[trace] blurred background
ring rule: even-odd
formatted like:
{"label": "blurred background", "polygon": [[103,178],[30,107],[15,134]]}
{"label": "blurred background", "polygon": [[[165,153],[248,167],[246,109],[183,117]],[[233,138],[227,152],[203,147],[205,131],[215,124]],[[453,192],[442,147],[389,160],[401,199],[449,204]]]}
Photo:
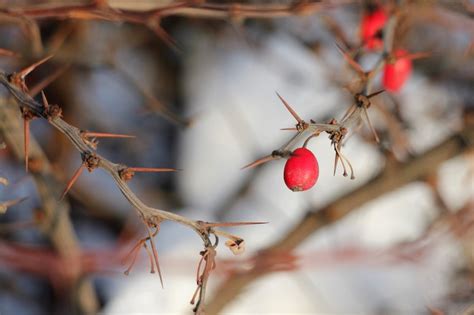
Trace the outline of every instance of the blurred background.
{"label": "blurred background", "polygon": [[[458,1],[190,1],[113,0],[107,1],[0,1],[0,70],[11,74],[53,53],[53,57],[26,77],[30,93],[40,102],[43,89],[50,104],[60,104],[65,121],[84,130],[135,135],[135,139],[100,139],[98,152],[113,162],[140,167],[172,167],[182,171],[170,173],[139,173],[129,183],[134,192],[148,205],[202,221],[263,221],[269,224],[225,229],[245,239],[246,252],[236,257],[221,243],[218,248],[217,267],[210,277],[207,300],[208,314],[474,314],[474,157],[472,132],[474,105],[474,1]],[[84,172],[63,201],[60,196],[82,159],[68,139],[43,120],[31,120],[30,172],[24,172],[23,123],[18,106],[4,88],[0,100],[0,203],[27,198],[0,212],[0,314],[189,314],[202,243],[193,231],[174,222],[164,222],[156,239],[164,281],[163,289],[157,274],[151,274],[147,253],[142,250],[128,277],[122,274],[130,264],[122,262],[138,240],[146,236],[144,225],[106,171]],[[281,147],[295,132],[280,130],[296,124],[274,92],[280,93],[305,121],[327,122],[332,118],[340,119],[353,102],[355,73],[347,64],[336,43],[352,54],[366,72],[374,68],[382,53],[362,48],[360,34],[361,19],[375,6],[399,17],[393,45],[411,52],[430,52],[427,58],[413,60],[413,72],[400,91],[383,93],[373,99],[368,114],[381,140],[378,145],[366,124],[352,133],[342,149],[354,168],[356,180],[343,177],[340,169],[333,175],[334,151],[325,133],[308,144],[319,161],[320,173],[316,186],[305,192],[292,193],[283,183],[284,160],[272,161],[256,168],[241,170],[243,166]],[[374,90],[383,89],[380,74],[373,79]]]}

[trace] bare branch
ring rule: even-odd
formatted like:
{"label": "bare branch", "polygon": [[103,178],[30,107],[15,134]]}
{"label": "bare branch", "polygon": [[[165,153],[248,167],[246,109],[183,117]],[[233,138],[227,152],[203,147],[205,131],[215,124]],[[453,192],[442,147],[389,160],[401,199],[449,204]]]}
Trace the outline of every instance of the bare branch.
{"label": "bare branch", "polygon": [[[211,272],[215,266],[214,260],[216,253],[215,249],[209,238],[210,234],[214,232],[211,227],[202,221],[195,221],[171,212],[150,207],[144,204],[132,191],[127,184],[127,179],[123,175],[123,170],[129,167],[122,164],[117,164],[110,161],[96,153],[96,146],[92,143],[86,140],[81,130],[78,128],[69,124],[62,119],[60,114],[52,115],[51,110],[52,105],[48,104],[43,93],[43,99],[44,105],[37,102],[21,87],[25,86],[23,81],[12,83],[6,73],[0,72],[0,84],[6,87],[12,96],[17,100],[18,104],[22,110],[27,110],[36,116],[44,119],[66,136],[80,153],[83,161],[80,168],[76,172],[67,186],[65,192],[70,189],[84,168],[87,168],[90,172],[96,168],[101,168],[108,172],[114,180],[124,196],[137,211],[140,217],[145,223],[149,235],[149,239],[152,249],[154,263],[158,270],[160,281],[162,281],[161,272],[158,261],[158,255],[154,241],[149,226],[157,227],[162,221],[167,220],[176,222],[183,225],[187,226],[195,231],[203,241],[205,250],[208,253],[205,259],[206,263],[199,285],[199,298],[195,310],[197,313],[201,313],[204,307],[205,295],[207,282]],[[139,168],[130,168],[137,171],[143,170]],[[244,225],[257,223],[243,222]],[[152,170],[157,172],[157,169],[145,169],[148,171]],[[232,225],[241,225],[238,223],[232,223]],[[219,223],[212,223],[217,226]],[[229,223],[224,223],[223,227]],[[130,272],[128,268],[126,272]]]}

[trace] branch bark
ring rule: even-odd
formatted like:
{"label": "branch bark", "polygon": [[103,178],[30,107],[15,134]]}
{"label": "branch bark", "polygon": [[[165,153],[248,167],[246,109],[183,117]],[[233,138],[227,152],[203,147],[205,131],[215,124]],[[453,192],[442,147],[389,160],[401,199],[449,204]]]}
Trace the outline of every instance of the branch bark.
{"label": "branch bark", "polygon": [[[40,169],[32,169],[31,173],[41,200],[44,213],[44,219],[40,222],[38,227],[46,237],[50,240],[52,245],[59,255],[72,261],[79,257],[81,252],[79,243],[69,216],[70,208],[69,204],[63,200],[58,202],[57,198],[63,188],[61,183],[58,181],[46,156],[34,138],[30,137],[30,154],[35,163],[42,165]],[[23,129],[21,125],[21,118],[15,105],[3,99],[0,105],[0,130],[8,144],[9,148],[11,148],[18,160],[23,161],[24,157],[23,148],[21,144],[23,141]],[[92,283],[86,279],[77,279],[77,283],[76,290],[73,295],[76,307],[81,314],[95,314],[99,306],[98,300]],[[80,277],[80,270],[78,270],[77,276]]]}

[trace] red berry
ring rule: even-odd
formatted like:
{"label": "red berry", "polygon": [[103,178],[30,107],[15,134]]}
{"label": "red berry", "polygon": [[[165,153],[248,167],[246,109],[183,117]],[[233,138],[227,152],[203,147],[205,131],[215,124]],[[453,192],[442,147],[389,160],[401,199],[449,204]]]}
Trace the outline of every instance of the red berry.
{"label": "red berry", "polygon": [[378,49],[383,47],[383,41],[380,35],[387,20],[387,16],[382,9],[377,9],[364,15],[362,19],[361,26],[361,38],[364,45],[369,49]]}
{"label": "red berry", "polygon": [[286,162],[284,170],[284,180],[287,187],[294,192],[307,190],[314,186],[319,176],[319,167],[317,159],[311,151],[303,147],[304,148],[299,148],[293,151],[290,158]]}
{"label": "red berry", "polygon": [[412,63],[411,58],[403,57],[409,55],[406,51],[402,49],[398,49],[395,53],[396,60],[392,63],[387,63],[384,68],[383,77],[383,84],[386,90],[393,92],[399,91],[404,84],[408,79],[411,73],[412,69]]}

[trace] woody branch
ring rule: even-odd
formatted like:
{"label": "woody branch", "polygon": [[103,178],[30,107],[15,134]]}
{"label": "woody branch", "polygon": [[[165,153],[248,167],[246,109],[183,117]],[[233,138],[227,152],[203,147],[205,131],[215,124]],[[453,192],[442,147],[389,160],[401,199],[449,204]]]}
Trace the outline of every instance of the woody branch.
{"label": "woody branch", "polygon": [[[145,224],[148,236],[141,244],[147,249],[145,241],[150,241],[152,253],[149,253],[153,273],[155,265],[161,280],[161,273],[159,267],[158,256],[153,238],[156,234],[161,222],[166,220],[173,221],[186,226],[195,231],[203,241],[204,249],[202,253],[205,263],[204,271],[199,277],[197,293],[199,293],[194,311],[198,314],[203,313],[205,304],[204,302],[207,282],[214,265],[215,249],[218,243],[218,234],[226,236],[225,232],[219,231],[218,227],[254,224],[259,224],[264,222],[232,222],[216,223],[192,220],[174,213],[148,206],[139,199],[130,188],[127,183],[135,171],[140,171],[140,168],[130,168],[122,164],[113,163],[96,152],[96,143],[89,141],[82,130],[64,121],[61,117],[60,110],[48,104],[45,98],[42,106],[20,87],[24,86],[15,81],[15,76],[0,72],[0,84],[6,87],[12,96],[16,99],[18,104],[23,111],[29,111],[33,116],[43,118],[68,138],[80,154],[83,162],[81,166],[76,172],[65,191],[69,189],[85,167],[90,172],[97,168],[101,168],[109,173],[124,196],[135,209]],[[211,242],[210,235],[215,235],[216,243]],[[225,244],[234,252],[233,244]],[[156,229],[153,234],[150,227]],[[239,238],[239,244],[244,242]]]}

